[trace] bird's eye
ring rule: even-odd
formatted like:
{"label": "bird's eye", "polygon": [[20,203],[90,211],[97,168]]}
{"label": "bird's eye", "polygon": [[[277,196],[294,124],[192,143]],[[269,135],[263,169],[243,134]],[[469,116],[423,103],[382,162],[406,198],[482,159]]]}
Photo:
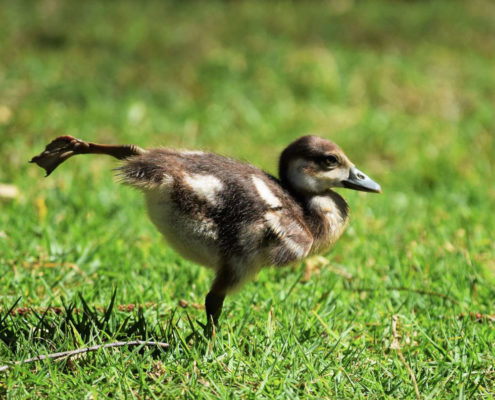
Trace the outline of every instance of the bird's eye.
{"label": "bird's eye", "polygon": [[338,165],[338,159],[336,156],[332,155],[326,155],[321,161],[322,166],[323,166],[326,168],[332,168],[336,166],[337,163]]}

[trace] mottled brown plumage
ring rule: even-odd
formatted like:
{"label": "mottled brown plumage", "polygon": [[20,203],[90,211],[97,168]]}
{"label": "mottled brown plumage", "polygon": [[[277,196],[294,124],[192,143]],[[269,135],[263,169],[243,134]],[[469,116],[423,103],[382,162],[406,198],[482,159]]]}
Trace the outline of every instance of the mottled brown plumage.
{"label": "mottled brown plumage", "polygon": [[348,204],[332,187],[347,187],[358,190],[378,192],[381,187],[354,167],[339,147],[326,139],[314,136],[305,136],[290,144],[281,154],[279,166],[279,180],[254,166],[211,153],[165,149],[142,149],[136,146],[112,146],[89,143],[67,136],[56,139],[48,145],[45,151],[31,160],[50,172],[72,155],[94,153],[111,155],[124,160],[117,173],[122,182],[137,188],[144,193],[149,214],[152,221],[172,246],[184,257],[215,270],[215,279],[205,301],[208,320],[217,323],[225,296],[239,287],[263,266],[283,266],[297,262],[309,255],[322,252],[330,248],[344,231],[348,221]]}

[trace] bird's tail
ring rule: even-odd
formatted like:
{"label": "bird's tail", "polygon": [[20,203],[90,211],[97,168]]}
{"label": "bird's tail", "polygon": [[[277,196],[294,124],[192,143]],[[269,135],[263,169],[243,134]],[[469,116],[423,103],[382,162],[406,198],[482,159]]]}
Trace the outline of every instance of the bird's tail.
{"label": "bird's tail", "polygon": [[44,151],[38,155],[32,158],[30,162],[34,163],[46,170],[46,176],[50,175],[52,171],[56,169],[59,165],[74,155],[81,154],[104,154],[112,156],[118,159],[125,159],[129,157],[146,153],[146,150],[134,145],[105,145],[88,142],[69,136],[59,136],[47,145]]}

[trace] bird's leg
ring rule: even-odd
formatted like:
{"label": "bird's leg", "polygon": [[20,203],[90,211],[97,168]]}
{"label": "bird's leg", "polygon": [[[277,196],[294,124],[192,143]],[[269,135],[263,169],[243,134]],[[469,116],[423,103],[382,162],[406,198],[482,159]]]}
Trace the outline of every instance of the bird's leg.
{"label": "bird's leg", "polygon": [[146,151],[134,145],[105,145],[88,142],[69,136],[60,136],[47,145],[44,151],[38,155],[32,158],[31,162],[33,162],[45,169],[47,176],[59,165],[74,155],[81,154],[104,154],[112,156],[118,159],[123,159],[131,156],[145,153]]}
{"label": "bird's leg", "polygon": [[213,326],[218,327],[218,321],[221,314],[224,300],[229,290],[230,290],[238,284],[240,280],[234,270],[227,265],[218,271],[211,288],[205,299],[205,306],[207,321],[205,328],[205,332],[206,336],[211,336],[213,332]]}
{"label": "bird's leg", "polygon": [[207,324],[213,323],[216,327],[218,324],[218,320],[221,314],[222,310],[223,303],[225,298],[225,294],[218,294],[212,289],[207,295],[205,299],[205,305],[207,320]]}

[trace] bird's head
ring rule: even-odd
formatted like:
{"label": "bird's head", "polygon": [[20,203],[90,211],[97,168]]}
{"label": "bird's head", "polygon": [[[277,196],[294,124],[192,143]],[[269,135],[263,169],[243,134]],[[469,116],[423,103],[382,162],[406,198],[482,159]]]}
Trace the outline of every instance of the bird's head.
{"label": "bird's head", "polygon": [[332,142],[317,136],[303,136],[290,144],[281,154],[279,165],[279,176],[282,184],[291,190],[304,195],[316,195],[323,194],[330,189],[336,187],[342,187],[362,191],[380,193],[381,189],[380,185],[356,168],[340,148]]}

